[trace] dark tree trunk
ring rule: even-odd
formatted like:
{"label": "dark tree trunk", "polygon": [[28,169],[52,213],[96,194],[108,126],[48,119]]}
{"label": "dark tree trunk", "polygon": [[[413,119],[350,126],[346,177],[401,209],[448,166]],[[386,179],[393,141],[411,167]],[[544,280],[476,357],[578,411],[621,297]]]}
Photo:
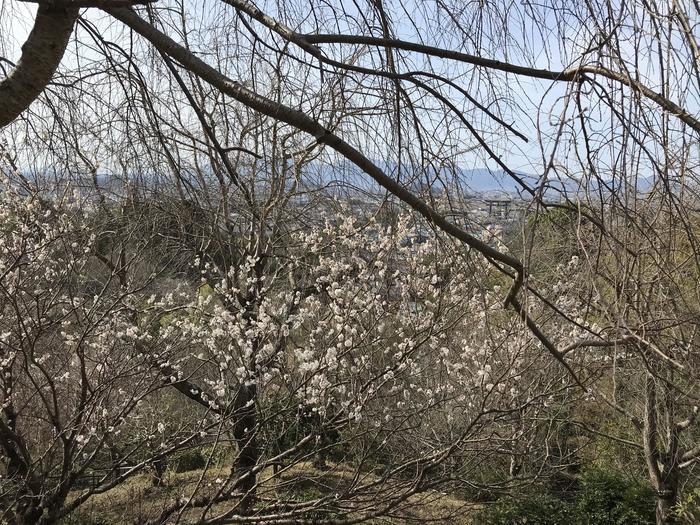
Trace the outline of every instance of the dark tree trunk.
{"label": "dark tree trunk", "polygon": [[656,521],[657,525],[669,525],[677,523],[672,511],[677,502],[677,491],[669,488],[668,489],[657,491],[656,506]]}
{"label": "dark tree trunk", "polygon": [[662,470],[663,478],[656,488],[656,521],[657,525],[671,525],[678,522],[673,514],[673,509],[677,503],[678,497],[678,486],[679,478],[678,469],[675,465],[670,468]]}
{"label": "dark tree trunk", "polygon": [[156,487],[160,487],[165,485],[165,475],[167,468],[167,458],[163,457],[163,458],[158,459],[153,462],[153,468],[152,485]]}
{"label": "dark tree trunk", "polygon": [[252,509],[255,503],[255,489],[257,482],[257,477],[253,470],[259,459],[259,451],[256,438],[257,430],[257,419],[255,401],[257,393],[256,385],[240,385],[236,401],[236,423],[234,427],[234,437],[238,447],[238,454],[234,462],[233,469],[240,481],[234,486],[234,490],[242,494],[240,509],[242,515],[248,514]]}

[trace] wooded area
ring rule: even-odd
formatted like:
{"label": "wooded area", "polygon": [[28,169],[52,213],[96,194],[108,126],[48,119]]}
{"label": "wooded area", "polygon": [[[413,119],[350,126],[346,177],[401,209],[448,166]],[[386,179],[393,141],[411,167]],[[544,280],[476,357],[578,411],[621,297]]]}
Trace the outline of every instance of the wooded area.
{"label": "wooded area", "polygon": [[[0,0],[0,523],[93,523],[505,523],[574,524],[699,523],[700,227],[700,2],[671,0],[407,1],[236,0]],[[487,167],[494,176],[496,196],[475,188]]]}

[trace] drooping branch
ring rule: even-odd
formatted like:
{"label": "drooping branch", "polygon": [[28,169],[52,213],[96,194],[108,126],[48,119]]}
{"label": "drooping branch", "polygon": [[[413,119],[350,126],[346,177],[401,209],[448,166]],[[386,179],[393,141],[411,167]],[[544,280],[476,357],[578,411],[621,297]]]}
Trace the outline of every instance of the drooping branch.
{"label": "drooping branch", "polygon": [[[293,42],[302,42],[307,46],[314,46],[321,43],[371,45],[404,50],[470,64],[480,67],[528,77],[554,81],[567,82],[583,81],[588,76],[600,76],[624,85],[636,91],[676,117],[694,130],[700,133],[700,120],[669,98],[627,75],[596,65],[587,64],[558,71],[519,65],[452,50],[396,39],[389,39],[363,35],[317,34],[301,35],[293,32]],[[245,0],[234,0],[239,3]]]}
{"label": "drooping branch", "polygon": [[320,144],[325,144],[356,165],[385,189],[403,201],[440,229],[491,259],[498,261],[516,270],[519,274],[523,272],[523,264],[516,258],[500,251],[451,222],[423,200],[389,176],[378,166],[356,148],[306,114],[280,103],[262,96],[226,76],[138,16],[133,10],[125,8],[110,9],[104,10],[125,24],[145,38],[158,50],[178,61],[182,66],[195,74],[228,96],[263,114],[288,124],[315,137]]}
{"label": "drooping branch", "polygon": [[559,71],[542,69],[510,63],[461,52],[398,39],[361,35],[323,34],[306,34],[298,33],[262,11],[247,0],[223,0],[228,4],[246,14],[286,40],[296,45],[319,60],[341,67],[346,66],[327,59],[318,45],[325,43],[370,45],[392,49],[398,49],[470,64],[480,67],[528,77],[554,81],[577,82],[586,80],[588,76],[600,76],[629,87],[675,116],[700,134],[700,120],[678,104],[662,94],[655,91],[636,79],[624,74],[597,65],[585,64]]}
{"label": "drooping branch", "polygon": [[57,8],[41,6],[37,13],[32,30],[22,48],[21,57],[8,76],[0,81],[0,129],[16,119],[44,90],[53,76],[64,54],[78,16],[78,8]]}
{"label": "drooping branch", "polygon": [[525,267],[520,260],[491,246],[450,221],[422,199],[387,174],[359,150],[306,114],[260,95],[228,77],[199,58],[190,51],[160,31],[129,8],[111,8],[104,10],[148,40],[157,50],[179,62],[181,66],[193,73],[226,95],[263,114],[290,125],[315,137],[318,143],[328,146],[353,163],[389,192],[403,201],[442,231],[480,253],[490,261],[508,266],[514,270],[514,281],[505,301],[505,306],[510,306],[522,317],[532,332],[552,355],[568,372],[581,385],[574,372],[557,348],[544,334],[517,298],[525,280]]}

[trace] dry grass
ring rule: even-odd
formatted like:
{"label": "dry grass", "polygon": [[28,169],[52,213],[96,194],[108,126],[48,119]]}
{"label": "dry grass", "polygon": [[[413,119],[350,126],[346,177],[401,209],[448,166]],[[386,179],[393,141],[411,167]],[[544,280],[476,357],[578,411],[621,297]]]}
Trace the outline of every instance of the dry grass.
{"label": "dry grass", "polygon": [[[224,479],[230,471],[227,467],[219,467],[206,470],[181,473],[168,472],[165,486],[153,487],[150,476],[145,474],[136,476],[105,494],[95,495],[76,512],[62,522],[67,525],[112,525],[144,522],[155,518],[177,498],[189,497],[194,489],[199,485],[198,495],[213,493],[217,487],[217,479]],[[318,471],[309,464],[299,464],[280,473],[274,480],[270,480],[272,472],[264,472],[260,489],[258,493],[262,502],[279,497],[289,500],[304,501],[329,494],[330,488],[337,489],[350,483],[355,472],[340,465],[331,466],[329,470]],[[407,507],[398,511],[392,517],[370,520],[373,524],[423,523],[427,522],[466,525],[473,523],[469,518],[475,509],[474,505],[436,491],[411,496]],[[201,514],[202,509],[192,509],[182,515],[180,523],[195,523]],[[214,506],[208,517],[232,507],[229,501]],[[175,516],[167,522],[175,523]]]}

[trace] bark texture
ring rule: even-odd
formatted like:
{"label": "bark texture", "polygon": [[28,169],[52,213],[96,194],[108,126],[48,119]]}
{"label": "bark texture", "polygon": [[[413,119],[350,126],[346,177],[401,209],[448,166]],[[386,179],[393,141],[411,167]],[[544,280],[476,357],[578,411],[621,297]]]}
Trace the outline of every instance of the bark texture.
{"label": "bark texture", "polygon": [[42,6],[38,10],[32,31],[22,48],[21,57],[8,76],[0,81],[0,129],[13,121],[40,95],[52,78],[64,54],[78,16],[78,8],[51,8]]}

